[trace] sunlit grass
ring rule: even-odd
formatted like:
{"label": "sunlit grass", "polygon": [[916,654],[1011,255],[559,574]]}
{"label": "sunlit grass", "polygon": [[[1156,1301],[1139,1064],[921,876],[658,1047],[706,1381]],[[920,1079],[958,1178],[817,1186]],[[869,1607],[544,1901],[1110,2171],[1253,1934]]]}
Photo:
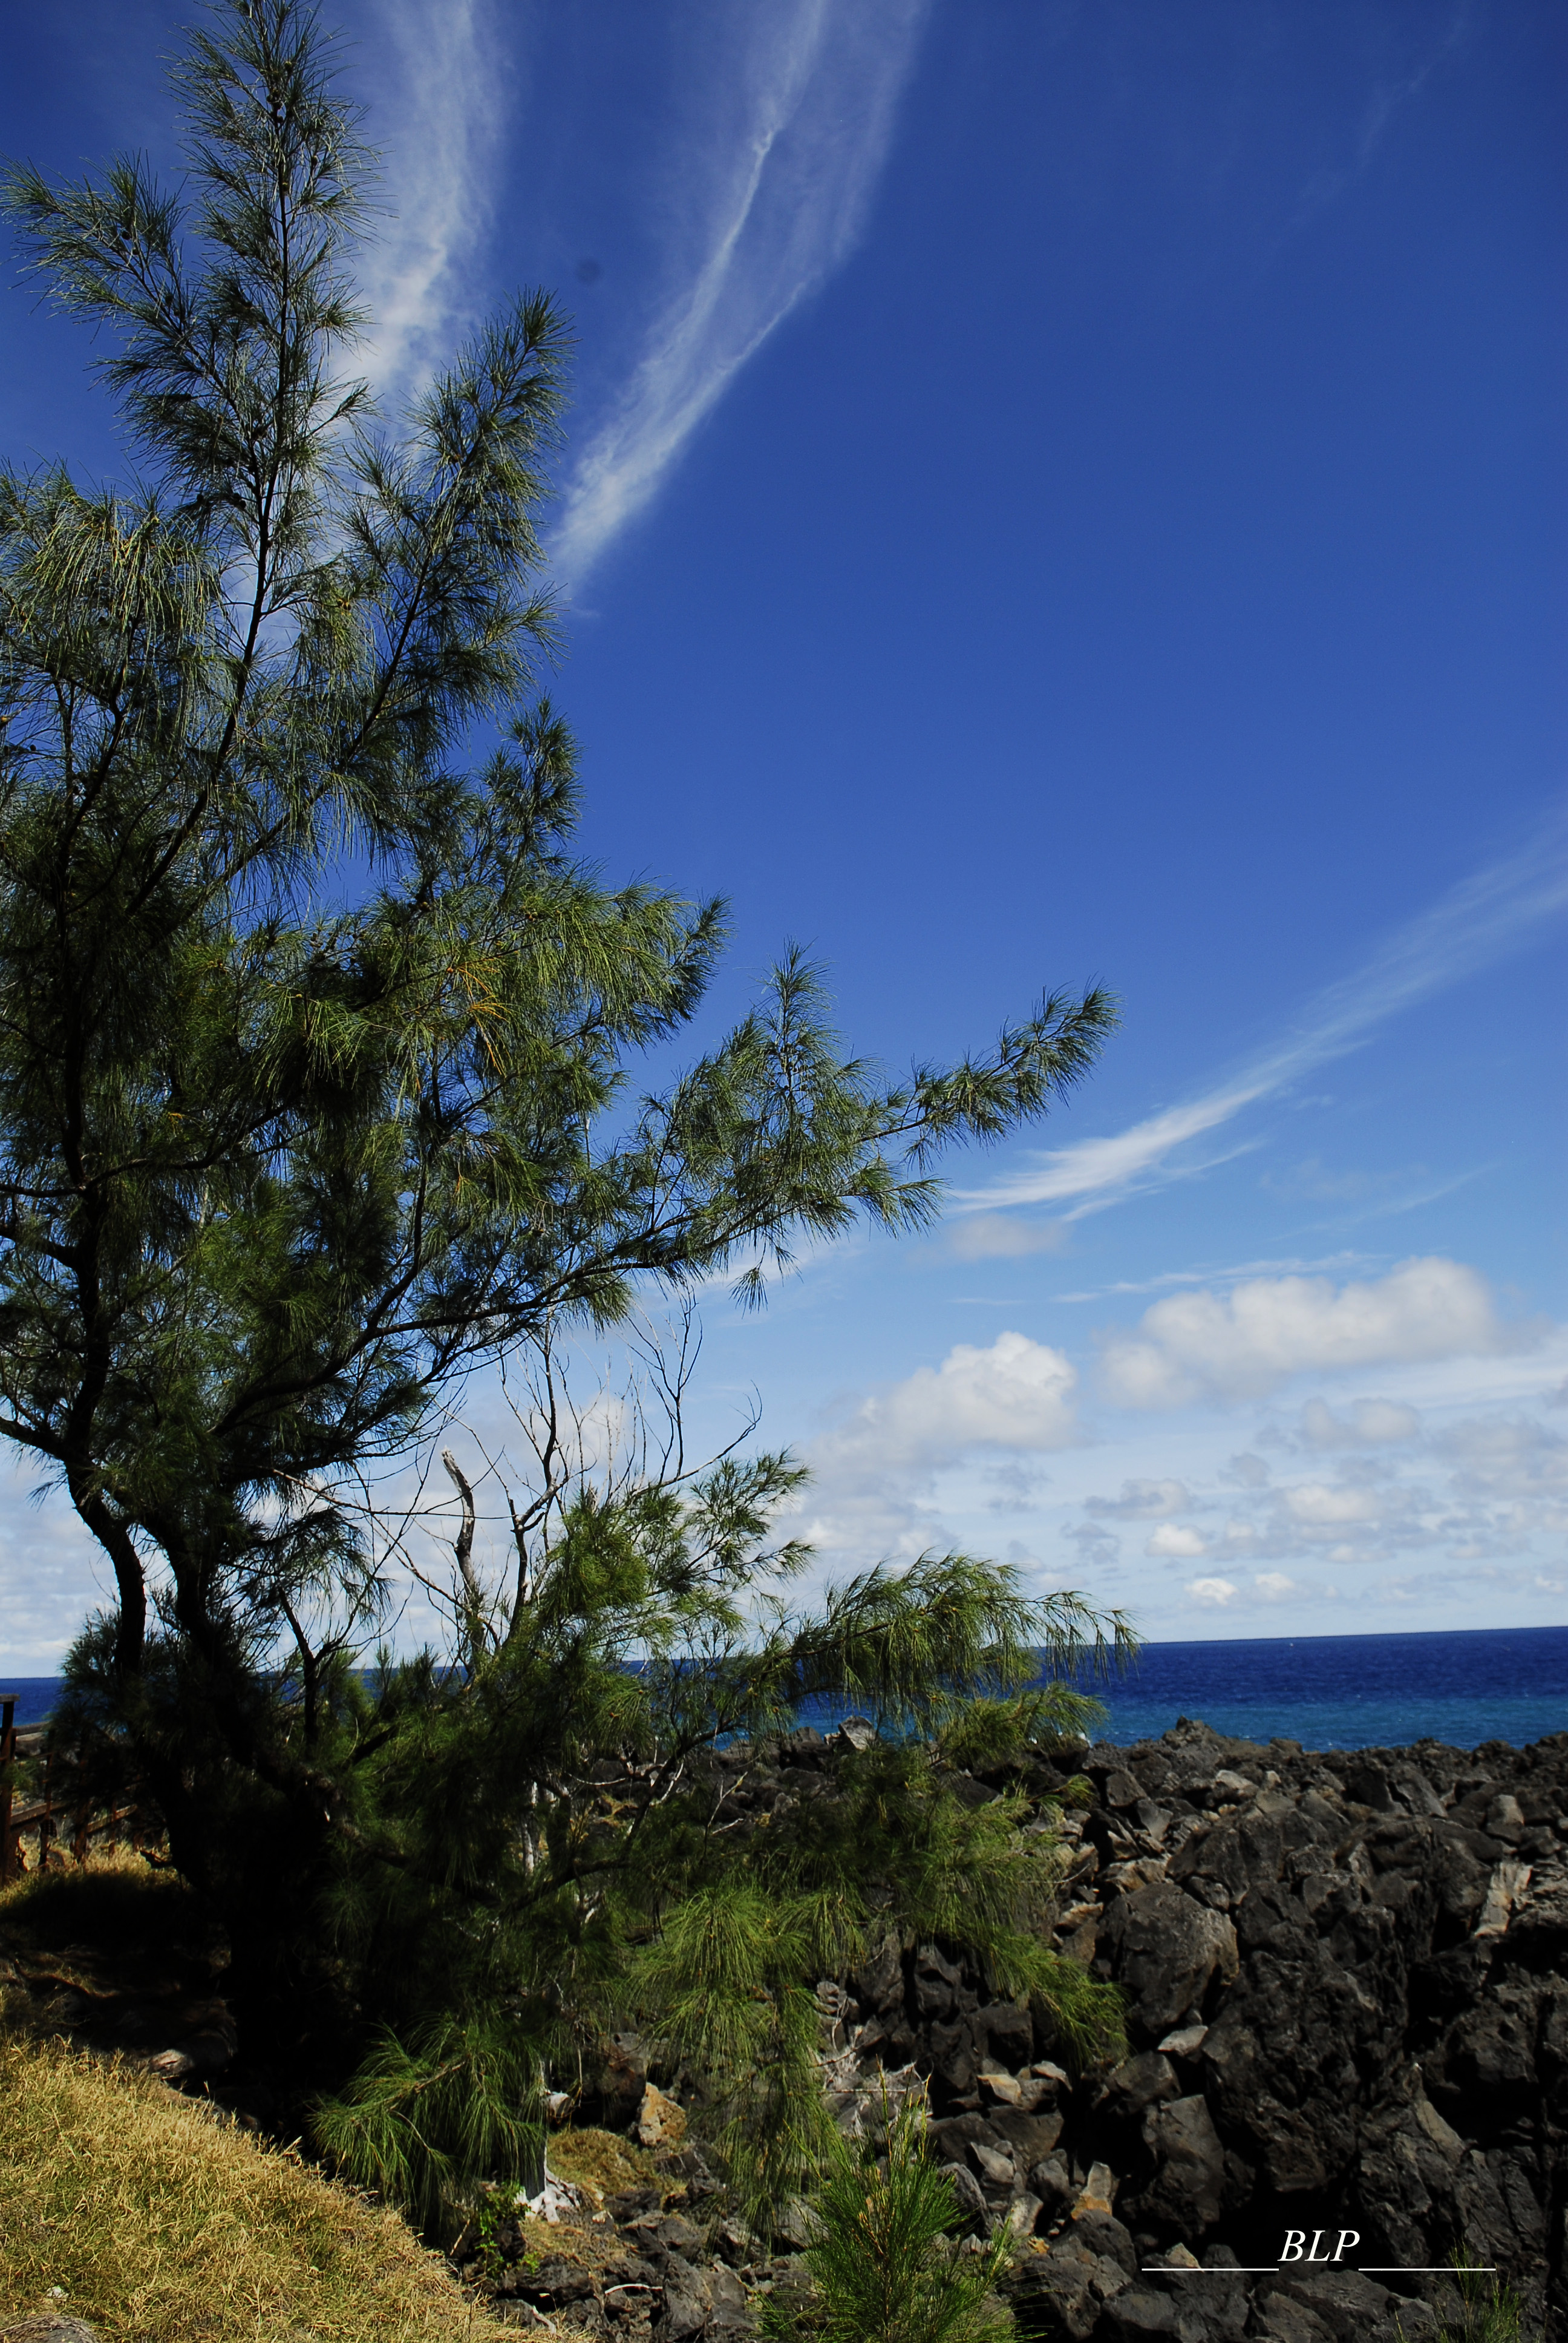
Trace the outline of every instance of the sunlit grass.
{"label": "sunlit grass", "polygon": [[63,2309],[91,2323],[106,2343],[431,2343],[500,2332],[397,2218],[331,2185],[291,2154],[270,2149],[144,2074],[53,2042],[12,2036],[0,2042],[0,2123],[8,2176],[0,2198],[0,2300],[12,2314]]}
{"label": "sunlit grass", "polygon": [[72,1860],[42,1871],[31,1870],[0,1888],[0,1931],[46,1950],[75,1943],[116,1951],[201,1941],[210,1928],[186,1884],[167,1865],[156,1866],[127,1845],[97,1844],[83,1865]]}

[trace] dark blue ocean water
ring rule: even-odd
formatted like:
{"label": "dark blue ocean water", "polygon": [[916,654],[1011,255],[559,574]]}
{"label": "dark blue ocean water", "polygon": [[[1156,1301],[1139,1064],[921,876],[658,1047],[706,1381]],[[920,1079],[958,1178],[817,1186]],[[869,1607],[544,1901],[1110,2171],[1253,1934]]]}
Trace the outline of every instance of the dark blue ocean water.
{"label": "dark blue ocean water", "polygon": [[1467,1749],[1493,1739],[1518,1746],[1568,1728],[1568,1626],[1149,1644],[1135,1673],[1102,1691],[1111,1719],[1105,1737],[1121,1745],[1165,1732],[1182,1715],[1201,1719],[1220,1733],[1265,1742],[1275,1735],[1293,1739],[1309,1748],[1402,1746],[1429,1736]]}
{"label": "dark blue ocean water", "polygon": [[[1493,1739],[1519,1745],[1568,1728],[1568,1626],[1351,1636],[1153,1644],[1145,1646],[1136,1671],[1101,1691],[1111,1719],[1104,1737],[1122,1745],[1163,1733],[1182,1715],[1201,1719],[1221,1733],[1260,1741],[1286,1736],[1312,1748],[1404,1745],[1427,1736],[1469,1749]],[[37,1723],[48,1715],[59,1687],[55,1677],[0,1677],[0,1691],[17,1694],[16,1723]]]}

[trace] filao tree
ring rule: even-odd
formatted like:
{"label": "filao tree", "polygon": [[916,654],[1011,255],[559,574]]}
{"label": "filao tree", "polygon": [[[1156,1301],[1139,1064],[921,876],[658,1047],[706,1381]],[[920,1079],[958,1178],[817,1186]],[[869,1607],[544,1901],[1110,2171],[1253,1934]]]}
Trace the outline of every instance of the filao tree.
{"label": "filao tree", "polygon": [[[572,738],[537,685],[556,638],[537,528],[561,408],[567,326],[545,295],[519,297],[389,429],[352,370],[368,159],[314,16],[293,0],[227,0],[177,66],[186,168],[171,192],[136,157],[77,185],[13,168],[9,212],[46,297],[99,334],[131,460],[124,487],[88,488],[61,466],[0,480],[0,1433],[74,1507],[112,1572],[116,1599],[74,1653],[67,1733],[84,1766],[132,1770],[157,1800],[176,1862],[226,1926],[247,2042],[317,2085],[369,2060],[334,2118],[344,2150],[397,2164],[398,2091],[457,2077],[449,2147],[399,2186],[411,2197],[513,2157],[524,2078],[638,1994],[745,2131],[739,2077],[768,2035],[803,2056],[798,1976],[884,1925],[983,1938],[1003,1974],[1098,2023],[1077,1981],[1054,1981],[1032,1923],[1050,1866],[1010,1808],[980,1825],[947,1803],[932,1735],[1040,1730],[1037,1647],[1066,1671],[1108,1631],[1076,1597],[1029,1604],[1003,1571],[960,1556],[867,1576],[808,1614],[757,1613],[757,1583],[799,1564],[768,1527],[793,1477],[783,1458],[728,1459],[710,1474],[552,1488],[505,1594],[472,1584],[447,1651],[367,1672],[385,1583],[348,1487],[431,1436],[465,1375],[726,1271],[752,1289],[802,1241],[926,1221],[939,1150],[1017,1129],[1084,1075],[1114,1020],[1105,993],[1053,994],[981,1056],[890,1082],[841,1050],[809,970],[789,958],[750,1014],[652,1097],[638,1096],[638,1060],[690,1025],[722,945],[723,907],[603,880],[572,851],[578,789]],[[690,1759],[718,1735],[766,1730],[810,1694],[843,1694],[926,1735],[867,1763],[846,1794],[879,1851],[868,1870],[836,1824],[719,1861]],[[589,1828],[579,1786],[597,1771],[625,1791]]]}

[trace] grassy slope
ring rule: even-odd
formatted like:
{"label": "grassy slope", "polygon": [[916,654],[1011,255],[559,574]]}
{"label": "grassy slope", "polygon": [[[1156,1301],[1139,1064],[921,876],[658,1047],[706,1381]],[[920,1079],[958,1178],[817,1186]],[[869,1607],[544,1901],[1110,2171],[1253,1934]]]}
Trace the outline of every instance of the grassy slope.
{"label": "grassy slope", "polygon": [[[84,2318],[109,2343],[438,2343],[488,2338],[503,2331],[469,2301],[439,2258],[424,2251],[401,2220],[333,2186],[294,2156],[273,2151],[140,2070],[38,2035],[35,2006],[13,1996],[10,2025],[0,2026],[0,2321],[53,2308]],[[153,1986],[167,1972],[199,1976],[206,1963],[191,1964],[192,1906],[180,1884],[127,1855],[108,1855],[91,1867],[25,1879],[0,1893],[0,1933],[16,1956],[91,1995],[102,1987],[106,1947],[121,1977]]]}
{"label": "grassy slope", "polygon": [[149,2077],[55,2042],[13,2037],[0,2045],[0,2125],[8,2172],[0,2205],[0,2317],[58,2307],[91,2322],[107,2343],[246,2342],[288,2338],[290,2343],[413,2343],[498,2333],[396,2217],[364,2205],[289,2155],[268,2150]]}

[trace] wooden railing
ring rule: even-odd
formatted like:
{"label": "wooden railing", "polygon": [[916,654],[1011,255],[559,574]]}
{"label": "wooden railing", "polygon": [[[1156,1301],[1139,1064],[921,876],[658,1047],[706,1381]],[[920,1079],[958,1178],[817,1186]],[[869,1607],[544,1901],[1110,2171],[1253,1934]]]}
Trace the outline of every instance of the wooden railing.
{"label": "wooden railing", "polygon": [[135,1845],[146,1836],[141,1810],[136,1802],[95,1810],[77,1805],[68,1807],[55,1796],[54,1761],[46,1758],[42,1796],[18,1803],[14,1791],[14,1767],[20,1755],[22,1735],[15,1722],[16,1694],[0,1694],[0,1885],[15,1880],[29,1868],[23,1842],[29,1834],[36,1837],[34,1869],[44,1870],[62,1822],[69,1823],[72,1856],[79,1864],[85,1863],[94,1840],[114,1845],[126,1835]]}

